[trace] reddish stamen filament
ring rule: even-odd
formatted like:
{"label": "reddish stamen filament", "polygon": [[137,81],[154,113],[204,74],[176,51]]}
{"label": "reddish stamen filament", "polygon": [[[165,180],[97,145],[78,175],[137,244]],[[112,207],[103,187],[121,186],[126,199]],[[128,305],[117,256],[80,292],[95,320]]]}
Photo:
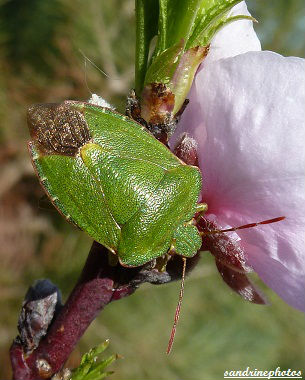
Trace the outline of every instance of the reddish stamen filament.
{"label": "reddish stamen filament", "polygon": [[179,295],[179,300],[176,308],[173,326],[171,332],[170,336],[166,353],[169,354],[171,352],[175,336],[177,326],[179,319],[184,291],[185,276],[186,268],[186,258],[182,256],[183,262],[183,266],[182,277]]}
{"label": "reddish stamen filament", "polygon": [[285,216],[275,218],[266,220],[260,222],[247,224],[236,227],[231,228],[222,230],[217,230],[205,231],[201,233],[201,235],[214,234],[222,232],[230,232],[242,229],[245,229],[255,227],[261,225],[275,223],[281,221],[285,219]]}

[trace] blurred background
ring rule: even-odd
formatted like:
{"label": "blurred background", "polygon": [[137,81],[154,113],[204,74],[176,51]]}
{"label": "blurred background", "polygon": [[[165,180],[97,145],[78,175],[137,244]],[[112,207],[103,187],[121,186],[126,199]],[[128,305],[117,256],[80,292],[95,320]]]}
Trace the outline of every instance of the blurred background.
{"label": "blurred background", "polygon": [[[66,99],[88,99],[90,92],[98,93],[124,112],[125,96],[133,84],[134,46],[134,0],[26,0],[0,0],[0,264],[0,379],[7,379],[11,376],[8,349],[17,332],[16,324],[23,297],[30,284],[37,278],[49,278],[61,288],[65,299],[79,275],[92,241],[64,220],[56,211],[46,207],[42,191],[31,167],[26,145],[28,134],[25,118],[27,107],[33,103],[57,102]],[[107,338],[111,340],[110,351],[119,353],[125,357],[113,365],[112,380],[143,379],[179,379],[198,380],[203,378],[222,379],[224,370],[252,368],[271,370],[279,366],[283,369],[304,369],[305,327],[304,315],[291,308],[256,279],[272,302],[272,306],[264,307],[248,304],[230,291],[222,281],[210,257],[204,254],[199,265],[187,280],[183,307],[173,353],[168,357],[164,354],[170,331],[179,291],[179,283],[162,286],[143,285],[133,296],[110,305],[90,327],[70,358],[69,365],[76,366],[82,353]],[[284,55],[304,56],[305,9],[303,0],[248,0],[248,5],[252,14],[260,22],[255,27],[265,49],[276,51]],[[100,70],[84,59],[86,55]]]}

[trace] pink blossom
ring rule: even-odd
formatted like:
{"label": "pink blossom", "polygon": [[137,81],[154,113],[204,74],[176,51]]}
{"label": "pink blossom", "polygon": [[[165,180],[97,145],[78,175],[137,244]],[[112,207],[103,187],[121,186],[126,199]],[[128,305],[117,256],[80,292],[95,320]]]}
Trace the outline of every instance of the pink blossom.
{"label": "pink blossom", "polygon": [[[198,142],[199,163],[203,176],[203,188],[202,195],[209,208],[206,218],[217,221],[220,226],[238,226],[244,224],[282,216],[287,218],[280,222],[237,231],[238,237],[245,254],[246,263],[256,271],[262,280],[290,305],[305,312],[305,124],[305,59],[293,57],[285,57],[269,51],[260,51],[260,45],[250,21],[242,20],[226,26],[212,41],[210,53],[198,72],[189,95],[190,103],[183,115],[172,142],[185,131]],[[232,10],[234,14],[247,13],[245,4],[241,3]]]}

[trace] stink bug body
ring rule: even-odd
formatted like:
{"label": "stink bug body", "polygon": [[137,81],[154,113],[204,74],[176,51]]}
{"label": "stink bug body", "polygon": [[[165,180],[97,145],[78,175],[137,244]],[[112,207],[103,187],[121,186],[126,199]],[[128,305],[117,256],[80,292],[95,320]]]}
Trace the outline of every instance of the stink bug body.
{"label": "stink bug body", "polygon": [[32,139],[29,144],[30,151],[35,169],[45,190],[56,207],[64,216],[118,256],[120,263],[125,266],[140,266],[171,251],[186,257],[193,257],[202,245],[201,237],[192,219],[196,212],[204,209],[204,205],[196,203],[201,189],[201,175],[198,168],[186,164],[179,159],[149,133],[144,127],[132,120],[109,109],[82,102],[67,101],[60,104],[47,104],[31,106],[28,115],[28,122]]}

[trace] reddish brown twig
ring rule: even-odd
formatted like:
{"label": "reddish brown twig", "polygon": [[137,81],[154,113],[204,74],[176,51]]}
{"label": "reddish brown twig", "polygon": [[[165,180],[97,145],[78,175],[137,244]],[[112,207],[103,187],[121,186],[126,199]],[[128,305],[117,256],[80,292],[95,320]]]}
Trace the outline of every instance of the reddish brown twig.
{"label": "reddish brown twig", "polygon": [[47,333],[38,346],[32,353],[25,355],[24,348],[19,340],[15,340],[10,351],[13,370],[13,378],[17,380],[47,379],[60,370],[64,364],[78,341],[90,324],[101,310],[110,302],[132,294],[136,288],[130,281],[137,273],[137,271],[119,266],[114,267],[109,265],[108,260],[107,250],[97,243],[94,243],[89,254],[88,258],[80,278],[63,308],[52,323]]}
{"label": "reddish brown twig", "polygon": [[[182,261],[180,257],[174,257],[168,265],[167,271],[161,272],[154,268],[154,261],[141,267],[133,268],[125,268],[118,264],[113,266],[108,263],[108,250],[94,241],[88,257],[78,282],[72,291],[66,303],[54,318],[46,334],[32,352],[27,352],[27,345],[18,338],[14,341],[10,351],[14,380],[37,380],[48,379],[62,368],[76,344],[90,324],[102,309],[112,301],[131,295],[141,283],[148,282],[154,284],[161,284],[176,280],[181,277]],[[200,256],[196,255],[193,259],[188,260],[186,272],[190,272],[197,263]],[[19,326],[19,330],[28,326]]]}

